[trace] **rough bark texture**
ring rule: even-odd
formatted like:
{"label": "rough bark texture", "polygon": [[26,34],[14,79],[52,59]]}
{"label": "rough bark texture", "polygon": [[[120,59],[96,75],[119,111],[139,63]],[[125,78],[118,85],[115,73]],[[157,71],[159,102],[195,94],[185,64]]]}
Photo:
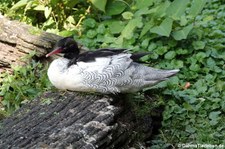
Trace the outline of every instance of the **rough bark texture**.
{"label": "rough bark texture", "polygon": [[[83,95],[73,92],[68,92],[63,94],[57,93],[47,93],[38,98],[30,103],[25,105],[8,118],[7,118],[2,122],[0,130],[0,147],[5,149],[10,148],[72,148],[77,149],[82,148],[86,148],[90,149],[95,148],[118,148],[127,146],[135,137],[130,136],[133,134],[134,126],[131,117],[133,117],[122,109],[120,102],[122,101],[116,101],[112,98],[108,96],[92,95]],[[124,117],[126,117],[126,121],[124,121]]]}
{"label": "rough bark texture", "polygon": [[0,72],[4,71],[6,68],[10,68],[11,63],[12,64],[22,64],[21,57],[22,57],[28,54],[28,53],[32,51],[36,51],[37,56],[42,56],[47,53],[48,50],[49,52],[57,40],[59,40],[61,37],[54,34],[48,33],[45,32],[33,27],[17,21],[11,21],[0,14]]}

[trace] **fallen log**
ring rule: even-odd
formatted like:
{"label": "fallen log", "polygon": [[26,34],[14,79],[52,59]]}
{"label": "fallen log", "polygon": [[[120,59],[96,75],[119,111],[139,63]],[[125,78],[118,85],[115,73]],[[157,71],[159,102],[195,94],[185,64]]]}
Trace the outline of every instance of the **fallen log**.
{"label": "fallen log", "polygon": [[97,149],[116,148],[128,148],[133,146],[134,142],[138,143],[137,137],[141,136],[137,133],[145,133],[142,137],[147,138],[151,137],[153,126],[151,116],[147,119],[139,119],[138,121],[130,109],[129,105],[127,105],[125,100],[117,96],[112,97],[104,95],[93,95],[81,93],[71,92],[62,93],[58,92],[49,92],[42,95],[29,103],[24,105],[12,115],[1,122],[0,133],[0,148],[8,149],[13,148],[27,148],[31,149],[42,148],[47,148],[51,149],[56,148],[63,148],[82,149],[86,148],[90,149],[99,148]]}
{"label": "fallen log", "polygon": [[127,144],[133,139],[128,137],[134,132],[130,131],[131,125],[130,127],[126,124],[121,123],[117,121],[123,110],[121,106],[116,106],[119,102],[108,96],[96,95],[84,95],[73,92],[68,92],[63,95],[60,93],[54,93],[47,93],[36,99],[30,103],[25,105],[8,118],[5,119],[2,123],[0,131],[0,148],[46,148],[89,148],[110,148],[119,147]]}
{"label": "fallen log", "polygon": [[40,30],[36,28],[20,22],[16,21],[12,21],[6,18],[0,14],[0,33],[1,31],[0,38],[0,72],[5,71],[3,70],[7,68],[9,69],[12,64],[21,64],[25,63],[21,61],[21,57],[23,57],[32,51],[36,51],[36,55],[38,56],[42,56],[46,54],[47,52],[51,50],[56,41],[63,37],[61,37],[54,34],[48,33]]}
{"label": "fallen log", "polygon": [[[25,56],[29,53],[35,51],[35,55],[40,58],[41,57],[45,56],[45,54],[51,51],[57,41],[64,37],[58,36],[58,35],[46,32],[34,27],[18,21],[12,20],[10,20],[0,14],[0,33],[1,31],[0,38],[0,73],[4,71],[6,69],[10,69],[10,68],[12,64],[21,65],[25,63],[20,59]],[[79,43],[78,44],[78,45],[81,50],[81,52],[87,51],[88,49]],[[53,59],[57,57],[58,56],[53,56]]]}

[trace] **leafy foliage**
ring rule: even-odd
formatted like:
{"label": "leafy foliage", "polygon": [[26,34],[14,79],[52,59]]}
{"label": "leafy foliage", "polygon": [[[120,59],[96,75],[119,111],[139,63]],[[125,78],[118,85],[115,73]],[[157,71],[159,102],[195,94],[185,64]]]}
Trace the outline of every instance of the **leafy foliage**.
{"label": "leafy foliage", "polygon": [[[163,114],[163,126],[160,134],[151,140],[152,148],[165,148],[171,145],[175,146],[179,143],[190,143],[225,144],[224,140],[225,134],[224,118],[225,106],[225,54],[224,50],[225,46],[224,20],[225,14],[224,10],[225,6],[222,1],[216,0],[211,1],[203,0],[175,0],[171,1],[167,0],[136,0],[132,1],[128,0],[91,0],[90,2],[85,0],[75,1],[61,0],[40,1],[30,0],[27,4],[25,0],[21,0],[9,10],[3,7],[7,15],[21,20],[39,27],[45,30],[65,36],[75,34],[75,37],[79,42],[92,49],[104,47],[120,47],[131,49],[132,52],[141,51],[150,51],[154,53],[149,56],[143,57],[143,60],[151,63],[155,67],[167,69],[180,68],[181,72],[176,76],[167,81],[163,82],[154,87],[163,92],[159,95],[160,101],[154,101],[153,106],[144,100],[139,95],[140,100],[135,99],[133,105],[138,105],[133,109],[141,116],[149,113],[153,107],[157,107],[161,105],[165,105],[165,110]],[[162,102],[161,98],[166,99]]]}
{"label": "leafy foliage", "polygon": [[26,103],[27,102],[41,93],[51,88],[51,85],[47,77],[46,71],[47,69],[48,68],[39,62],[35,62],[34,60],[31,60],[29,64],[24,66],[12,66],[13,70],[13,75],[8,72],[2,73],[0,76],[0,78],[4,78],[1,80],[0,95],[1,96],[3,97],[2,102],[3,106],[7,109],[4,109],[9,113],[10,113],[16,109],[18,109],[22,103]]}

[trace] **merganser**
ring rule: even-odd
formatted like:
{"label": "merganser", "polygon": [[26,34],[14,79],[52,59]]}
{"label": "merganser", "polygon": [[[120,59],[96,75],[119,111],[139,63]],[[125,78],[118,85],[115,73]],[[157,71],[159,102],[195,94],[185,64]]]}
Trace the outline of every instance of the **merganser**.
{"label": "merganser", "polygon": [[66,37],[56,42],[56,48],[51,52],[46,55],[46,57],[59,53],[63,53],[64,57],[54,60],[50,65],[47,73],[50,81],[55,87],[59,89],[66,90],[86,92],[114,93],[121,93],[136,92],[142,90],[143,88],[150,87],[176,74],[179,70],[178,69],[170,70],[162,70],[149,67],[142,64],[138,63],[139,58],[143,57],[147,53],[141,53],[131,54],[126,52],[126,49],[100,49],[96,51],[91,51],[80,53],[77,42],[71,37]]}

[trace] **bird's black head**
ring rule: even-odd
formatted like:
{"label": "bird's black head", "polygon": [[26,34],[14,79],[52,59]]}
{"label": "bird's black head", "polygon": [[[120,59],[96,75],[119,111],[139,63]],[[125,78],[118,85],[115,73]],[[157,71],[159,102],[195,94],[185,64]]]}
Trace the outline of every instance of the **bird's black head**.
{"label": "bird's black head", "polygon": [[66,37],[64,38],[59,40],[56,44],[54,50],[46,55],[46,57],[48,57],[54,54],[60,53],[64,53],[64,57],[69,59],[73,59],[74,57],[78,56],[80,51],[78,47],[77,42],[72,38],[74,37]]}

